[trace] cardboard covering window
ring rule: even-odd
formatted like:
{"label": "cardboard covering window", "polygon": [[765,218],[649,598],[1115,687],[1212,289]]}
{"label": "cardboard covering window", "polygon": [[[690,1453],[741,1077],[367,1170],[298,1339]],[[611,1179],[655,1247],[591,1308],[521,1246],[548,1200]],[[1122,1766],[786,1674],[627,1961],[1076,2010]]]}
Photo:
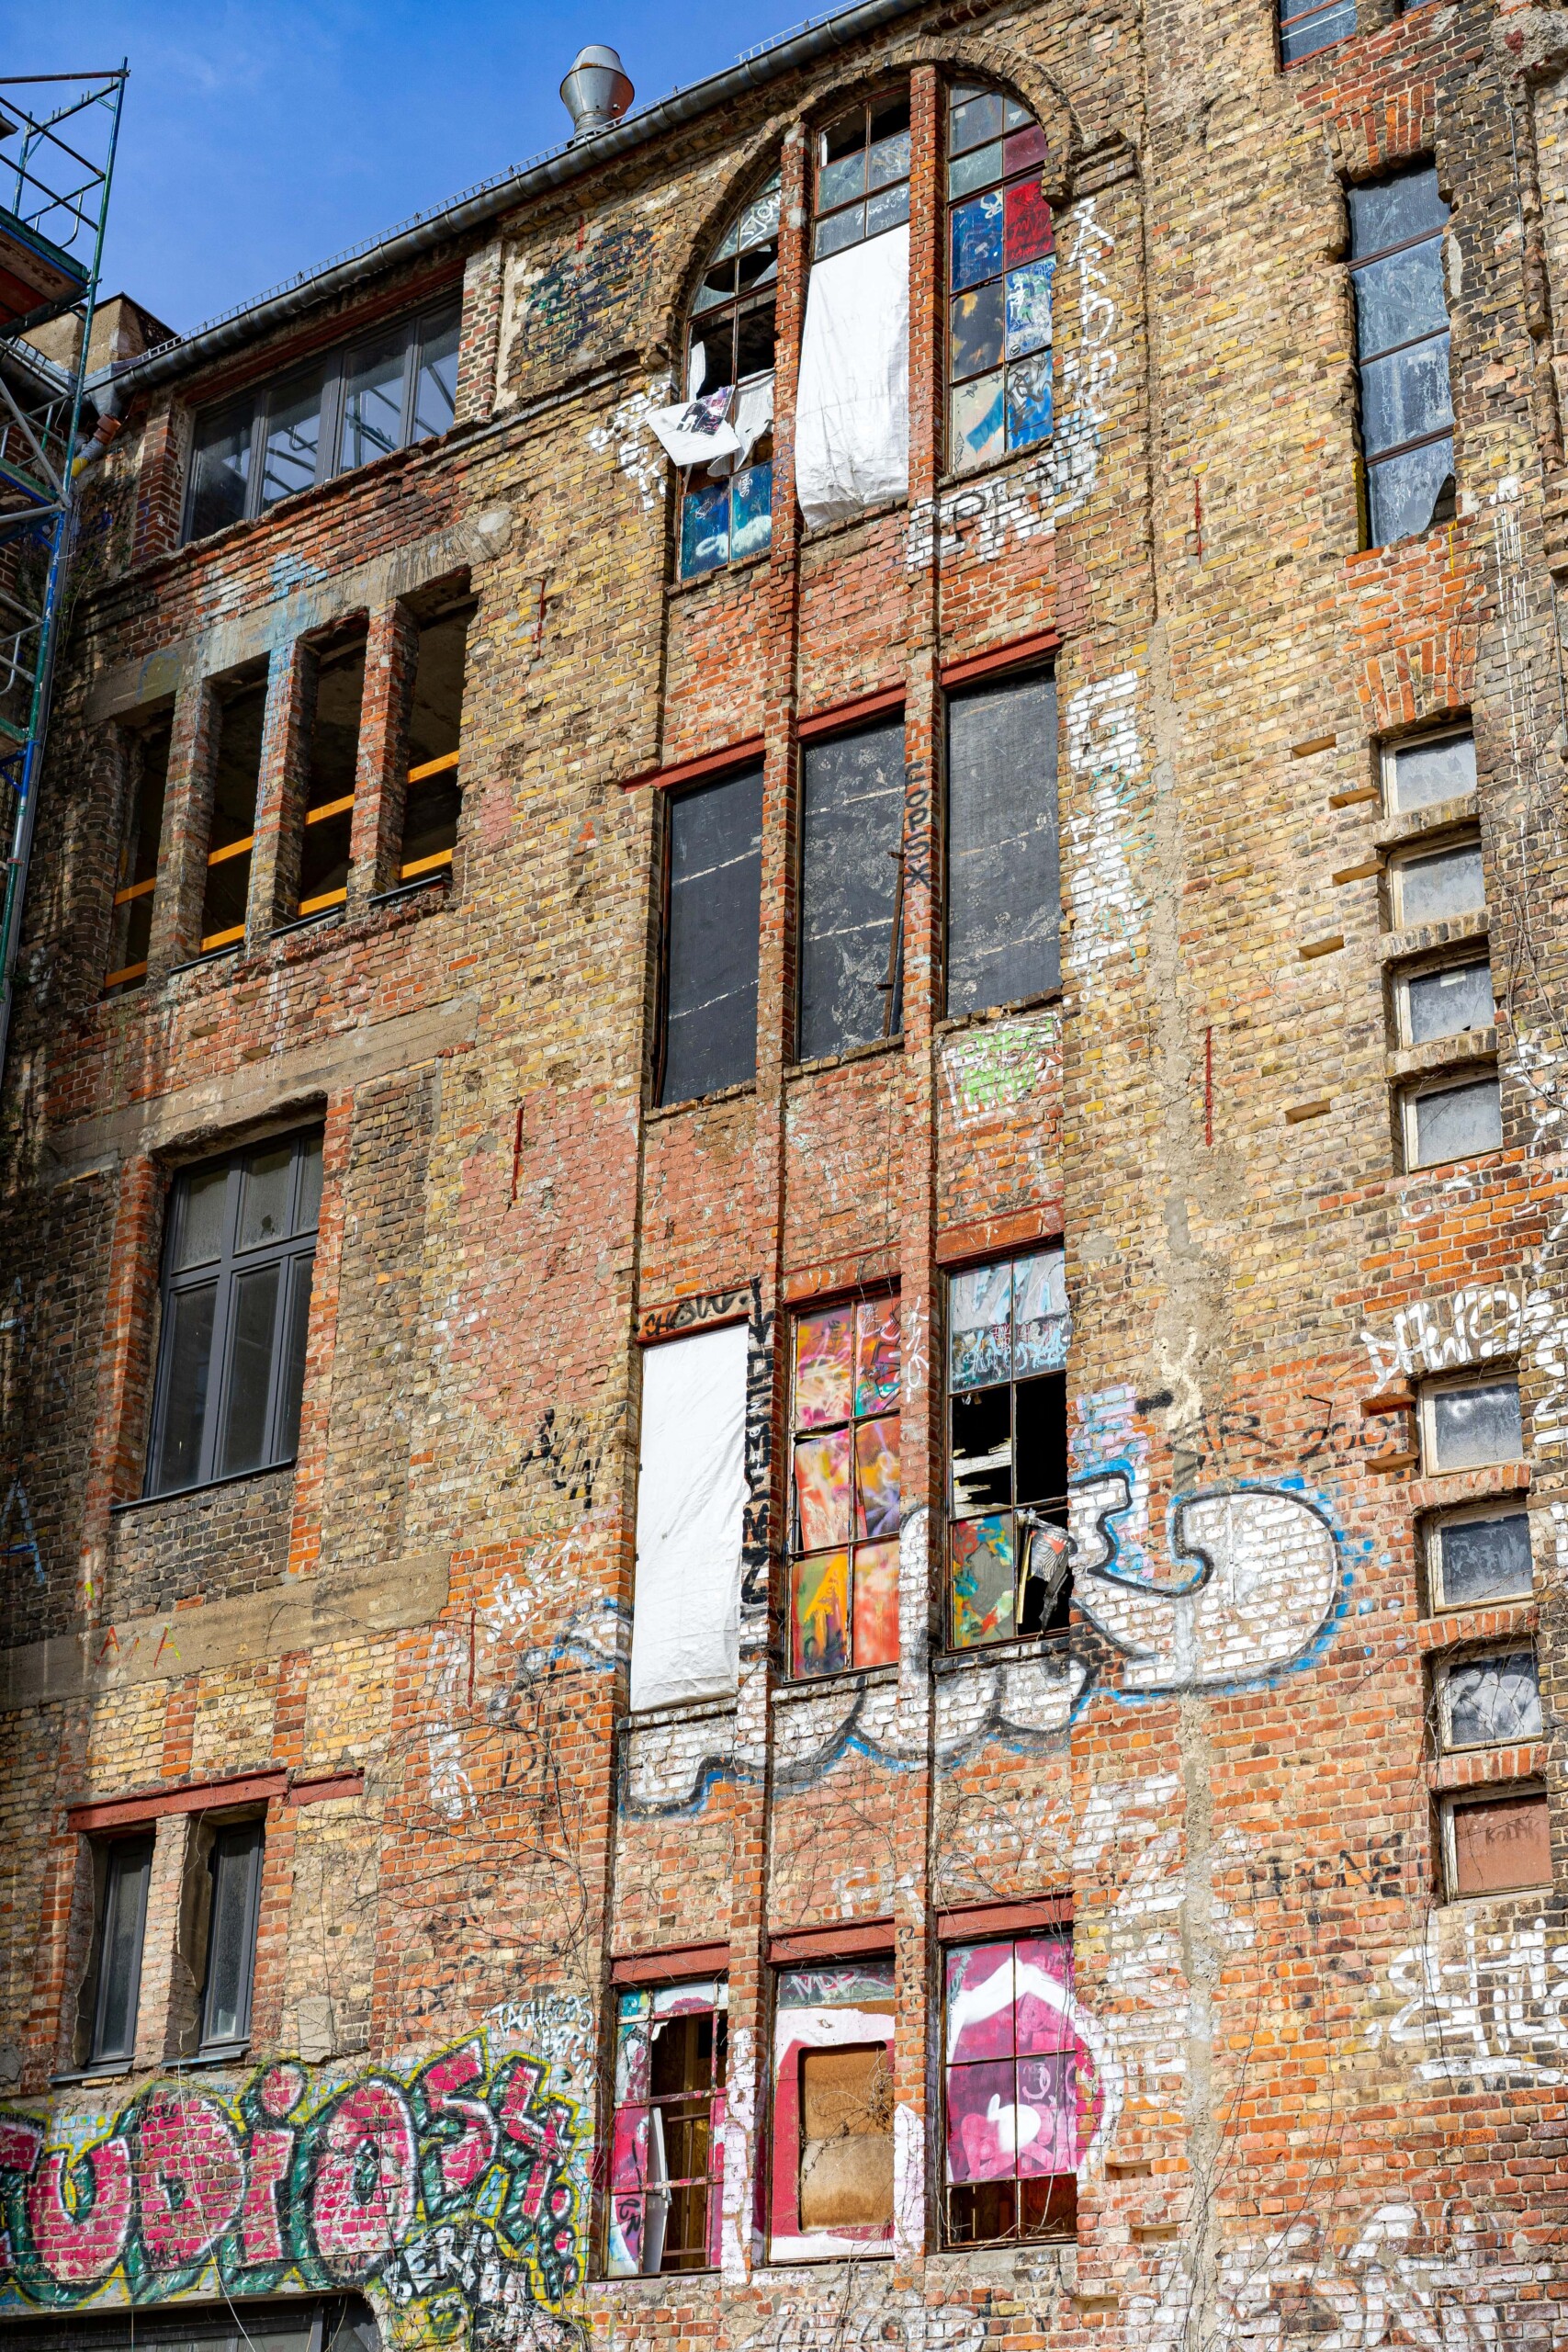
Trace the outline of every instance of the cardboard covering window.
{"label": "cardboard covering window", "polygon": [[795,429],[796,492],[808,528],[847,518],[875,503],[907,495],[908,481],[908,228],[905,224],[817,262],[811,270],[801,349]]}
{"label": "cardboard covering window", "polygon": [[896,2023],[894,1962],[874,1959],[781,1972],[777,1984],[774,2041],[773,2123],[770,2198],[770,2258],[776,2262],[846,2255],[891,2240],[893,2221],[893,2052]]}
{"label": "cardboard covering window", "polygon": [[641,1432],[630,1695],[633,1711],[732,1693],[737,1688],[742,1520],[746,1496],[744,1453],[747,1330],[741,1324],[673,1340],[643,1351]]}
{"label": "cardboard covering window", "polygon": [[951,698],[948,713],[948,803],[949,869],[946,1011],[953,1017],[1056,989],[1061,978],[1055,688],[1053,677],[1037,675],[987,685]]}

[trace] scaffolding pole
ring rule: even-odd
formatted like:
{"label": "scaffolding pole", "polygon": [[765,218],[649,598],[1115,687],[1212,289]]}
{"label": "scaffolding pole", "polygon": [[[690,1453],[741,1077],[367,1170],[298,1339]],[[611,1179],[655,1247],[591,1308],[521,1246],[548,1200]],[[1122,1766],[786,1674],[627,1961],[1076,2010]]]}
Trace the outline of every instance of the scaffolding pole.
{"label": "scaffolding pole", "polygon": [[[128,70],[0,78],[0,834],[6,844],[4,899],[0,913],[0,1077],[3,1080],[52,673],[75,528],[84,399],[113,166]],[[31,338],[62,318],[73,322],[66,363],[50,358]]]}

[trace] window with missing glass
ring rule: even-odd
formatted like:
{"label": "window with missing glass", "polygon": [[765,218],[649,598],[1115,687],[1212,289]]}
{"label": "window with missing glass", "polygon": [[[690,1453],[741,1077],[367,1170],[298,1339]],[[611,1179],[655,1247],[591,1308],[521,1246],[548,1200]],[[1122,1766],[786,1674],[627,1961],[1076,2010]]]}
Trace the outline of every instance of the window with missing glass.
{"label": "window with missing glass", "polygon": [[954,1275],[950,1279],[948,1306],[949,1526],[949,1641],[955,1649],[1032,1634],[1066,1625],[1069,1602],[1066,1371],[1070,1326],[1061,1249],[1044,1250]]}
{"label": "window with missing glass", "polygon": [[152,1429],[145,1491],[153,1496],[288,1462],[296,1452],[321,1178],[321,1136],[317,1131],[261,1143],[221,1160],[181,1172],[172,1191],[162,1283],[162,1319]]}
{"label": "window with missing glass", "polygon": [[1454,514],[1454,440],[1450,371],[1450,322],[1444,277],[1444,232],[1450,209],[1439,195],[1435,166],[1427,164],[1348,191],[1360,399],[1359,429],[1366,480],[1368,545],[1380,546],[1424,534]]}
{"label": "window with missing glass", "polygon": [[728,1984],[721,1978],[620,1992],[617,2004],[615,2095],[605,2268],[611,2278],[717,2268],[719,2261],[727,2044]]}
{"label": "window with missing glass", "polygon": [[680,576],[689,578],[765,552],[771,542],[773,396],[780,183],[777,174],[730,221],[704,270],[688,322],[686,386],[687,403],[704,402],[714,412],[712,423],[729,426],[722,454],[685,468],[681,514]]}
{"label": "window with missing glass", "polygon": [[250,2037],[252,1996],[264,1848],[264,1825],[259,1818],[220,1826],[214,1832],[209,1861],[209,1875],[207,1955],[201,1999],[199,2049],[202,2055],[213,2055],[243,2048]]}
{"label": "window with missing glass", "polygon": [[1519,1459],[1523,1452],[1522,1417],[1517,1378],[1510,1374],[1495,1374],[1490,1376],[1427,1385],[1420,1396],[1420,1414],[1425,1467],[1432,1473],[1452,1473]]}
{"label": "window with missing glass", "polygon": [[239,673],[219,688],[208,844],[199,943],[202,955],[241,945],[245,936],[267,700],[265,664]]}
{"label": "window with missing glass", "polygon": [[1382,755],[1385,803],[1389,814],[1403,814],[1468,797],[1476,791],[1475,747],[1472,735],[1467,730],[1416,738],[1385,746]]}
{"label": "window with missing glass", "polygon": [[194,540],[262,512],[280,500],[410,444],[448,431],[455,418],[461,303],[454,296],[411,318],[395,322],[231,402],[198,414],[194,429],[183,537]]}
{"label": "window with missing glass", "polygon": [[910,110],[907,88],[858,104],[832,120],[818,136],[813,256],[819,260],[906,222],[909,217]]}
{"label": "window with missing glass", "polygon": [[85,2062],[92,2066],[129,2064],[134,2053],[144,1930],[154,1841],[151,1832],[122,1838],[99,1849],[94,1968]]}
{"label": "window with missing glass", "polygon": [[400,851],[395,872],[396,885],[424,885],[440,880],[454,864],[462,804],[461,739],[468,631],[475,607],[467,604],[421,622],[407,740],[408,755]]}
{"label": "window with missing glass", "polygon": [[1489,1506],[1445,1516],[1427,1525],[1425,1540],[1429,1609],[1435,1613],[1529,1598],[1534,1589],[1532,1550],[1529,1512]]}
{"label": "window with missing glass", "polygon": [[164,809],[172,742],[171,716],[142,729],[125,732],[122,753],[126,776],[126,797],[113,910],[108,965],[103,983],[106,993],[118,993],[141,984],[146,978]]}
{"label": "window with missing glass", "polygon": [[1055,265],[1052,210],[1042,191],[1044,134],[1026,107],[1002,93],[961,84],[949,92],[947,186],[949,209],[948,373],[950,390],[948,463],[952,471],[965,471],[1050,437],[1053,421],[1053,285]]}

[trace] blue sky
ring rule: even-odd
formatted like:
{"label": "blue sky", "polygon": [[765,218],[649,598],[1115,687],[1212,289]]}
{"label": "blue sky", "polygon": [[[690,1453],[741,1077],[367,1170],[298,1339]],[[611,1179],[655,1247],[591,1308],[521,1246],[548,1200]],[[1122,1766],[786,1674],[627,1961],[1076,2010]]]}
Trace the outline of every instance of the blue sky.
{"label": "blue sky", "polygon": [[0,0],[5,70],[17,74],[104,68],[128,56],[131,69],[113,197],[104,290],[128,290],[176,331],[188,331],[208,317],[558,141],[570,128],[558,86],[582,42],[606,40],[619,49],[642,104],[731,62],[739,51],[822,9],[825,0],[742,0],[720,17],[649,6],[647,0],[566,0],[553,8],[527,0],[446,0],[445,6],[392,0]]}

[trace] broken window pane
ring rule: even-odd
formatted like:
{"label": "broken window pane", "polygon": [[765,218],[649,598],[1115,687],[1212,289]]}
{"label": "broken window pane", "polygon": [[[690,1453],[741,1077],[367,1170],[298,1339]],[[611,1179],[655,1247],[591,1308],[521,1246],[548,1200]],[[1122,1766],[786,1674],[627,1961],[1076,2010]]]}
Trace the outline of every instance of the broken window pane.
{"label": "broken window pane", "polygon": [[1483,911],[1486,904],[1482,854],[1479,842],[1472,842],[1397,862],[1393,869],[1396,927],[1407,928]]}
{"label": "broken window pane", "polygon": [[1408,1164],[1415,1170],[1483,1154],[1502,1148],[1502,1131],[1499,1080],[1494,1075],[1458,1086],[1416,1096],[1407,1103]]}
{"label": "broken window pane", "polygon": [[1393,746],[1385,756],[1390,781],[1390,812],[1401,813],[1471,795],[1476,790],[1474,738],[1465,733]]}
{"label": "broken window pane", "polygon": [[732,220],[709,264],[694,300],[688,332],[686,399],[693,402],[705,390],[735,387],[728,421],[743,446],[710,464],[684,468],[678,571],[684,580],[765,553],[771,542],[773,372],[775,355],[775,294],[777,278],[779,178],[776,173],[762,192]]}
{"label": "broken window pane", "polygon": [[807,1061],[897,1033],[901,1022],[900,987],[901,860],[905,787],[903,717],[843,736],[808,742],[803,752],[799,1033],[796,1057]]}
{"label": "broken window pane", "polygon": [[1075,2174],[1081,2152],[1081,2117],[1093,2098],[1090,2062],[1071,2024],[1072,1953],[1069,1937],[1037,1936],[1014,1941],[953,1947],[947,1952],[943,2124],[946,2236],[951,2244],[973,2244],[1023,2237],[1071,2235],[1076,2219]]}
{"label": "broken window pane", "polygon": [[1427,1392],[1427,1400],[1432,1469],[1446,1473],[1519,1458],[1523,1451],[1521,1413],[1517,1381],[1512,1377],[1472,1385],[1440,1387]]}
{"label": "broken window pane", "polygon": [[715,2268],[719,2259],[727,2032],[727,1985],[708,1981],[619,1995],[606,2256],[607,2275],[622,2277]]}
{"label": "broken window pane", "polygon": [[1495,1018],[1490,963],[1483,961],[1412,977],[1403,985],[1405,1000],[1405,1043],[1411,1046],[1475,1030],[1488,1028]]}
{"label": "broken window pane", "polygon": [[1537,1661],[1533,1646],[1457,1662],[1447,1669],[1441,1687],[1441,1711],[1445,1746],[1454,1749],[1540,1738],[1543,1728]]}
{"label": "broken window pane", "polygon": [[1529,1596],[1534,1585],[1529,1514],[1521,1511],[1499,1516],[1468,1517],[1441,1523],[1435,1532],[1435,1606],[1450,1608]]}
{"label": "broken window pane", "polygon": [[1330,0],[1330,6],[1289,13],[1280,9],[1280,61],[1285,66],[1353,36],[1356,30],[1355,0]]}
{"label": "broken window pane", "polygon": [[1052,285],[1055,267],[1053,219],[1043,198],[1039,166],[1044,153],[1044,137],[1012,101],[1026,128],[1002,139],[1004,103],[999,94],[962,95],[950,95],[949,140],[950,256],[949,377],[951,387],[948,463],[954,472],[970,469],[1047,437],[1052,430]]}
{"label": "broken window pane", "polygon": [[752,1079],[755,1071],[762,798],[761,763],[739,774],[673,797],[669,808],[670,833],[663,1066],[658,1100],[666,1104],[693,1099]]}
{"label": "broken window pane", "polygon": [[902,222],[908,218],[908,179],[910,166],[909,110],[908,95],[898,94],[855,108],[837,119],[818,138],[813,255],[818,260]]}
{"label": "broken window pane", "polygon": [[950,1644],[955,1648],[1032,1634],[1066,1624],[1070,1593],[1067,1572],[1066,1362],[1070,1329],[1060,1249],[952,1276],[949,1292],[949,1449]]}
{"label": "broken window pane", "polygon": [[203,952],[231,944],[244,936],[267,692],[265,678],[228,695],[219,714],[200,943]]}
{"label": "broken window pane", "polygon": [[1450,1800],[1444,1811],[1449,1842],[1450,1891],[1456,1897],[1484,1894],[1552,1883],[1547,1798],[1540,1790],[1515,1794],[1472,1800]]}
{"label": "broken window pane", "polygon": [[897,1301],[884,1297],[844,1304],[797,1317],[795,1329],[789,1666],[794,1677],[811,1677],[892,1662],[897,1656],[897,1536],[901,1520],[899,1440],[900,1331]]}
{"label": "broken window pane", "polygon": [[891,1961],[873,1960],[782,1972],[777,1982],[770,2206],[770,2255],[773,2261],[809,2258],[848,2240],[874,2244],[891,2236],[893,2186],[893,2052],[895,2028],[894,1971]]}
{"label": "broken window pane", "polygon": [[1041,676],[953,695],[948,706],[948,922],[946,1010],[951,1017],[1049,991],[1060,986],[1058,816],[1056,785],[1056,712],[1055,678]]}
{"label": "broken window pane", "polygon": [[1447,302],[1443,271],[1443,230],[1449,212],[1438,192],[1436,168],[1425,164],[1379,184],[1348,191],[1351,229],[1351,280],[1355,298],[1360,382],[1360,438],[1367,467],[1370,544],[1376,546],[1423,534],[1453,514],[1453,447]]}
{"label": "broken window pane", "polygon": [[310,735],[299,884],[292,913],[301,915],[318,912],[345,901],[367,644],[362,637],[357,642],[325,654],[319,666]]}

